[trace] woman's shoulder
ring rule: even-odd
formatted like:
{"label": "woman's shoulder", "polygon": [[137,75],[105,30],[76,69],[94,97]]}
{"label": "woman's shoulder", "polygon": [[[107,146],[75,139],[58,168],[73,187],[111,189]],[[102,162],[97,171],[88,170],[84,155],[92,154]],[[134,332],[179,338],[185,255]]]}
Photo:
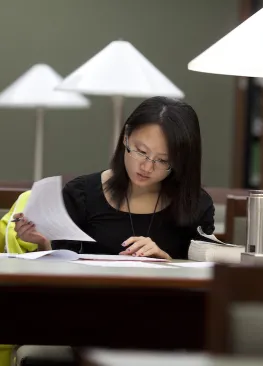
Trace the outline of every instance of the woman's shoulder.
{"label": "woman's shoulder", "polygon": [[215,210],[212,198],[206,191],[206,190],[202,188],[201,191],[199,207],[197,220],[196,222],[196,226],[201,226],[203,231],[207,234],[211,234],[213,233],[215,228],[214,225],[214,220]]}
{"label": "woman's shoulder", "polygon": [[200,203],[200,205],[206,206],[210,206],[213,205],[213,200],[209,193],[204,189],[206,188],[201,188]]}
{"label": "woman's shoulder", "polygon": [[75,193],[80,192],[78,193],[85,192],[92,192],[94,189],[101,188],[101,176],[102,172],[97,172],[89,174],[78,176],[67,182],[64,187],[63,191],[66,192],[73,192]]}
{"label": "woman's shoulder", "polygon": [[209,193],[204,189],[206,188],[201,188],[201,191],[199,203],[199,217],[202,217],[206,212],[211,211],[211,214],[215,213],[214,212],[214,205],[213,200]]}
{"label": "woman's shoulder", "polygon": [[215,211],[214,210],[214,205],[213,200],[209,193],[206,192],[205,188],[201,188],[201,192],[200,195],[198,211],[199,211],[199,217],[205,215],[203,214],[209,210]]}

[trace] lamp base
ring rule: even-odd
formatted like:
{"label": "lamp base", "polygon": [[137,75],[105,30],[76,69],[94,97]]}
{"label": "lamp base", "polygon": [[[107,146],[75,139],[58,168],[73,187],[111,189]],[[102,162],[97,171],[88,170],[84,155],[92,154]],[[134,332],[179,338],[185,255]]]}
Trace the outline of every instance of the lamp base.
{"label": "lamp base", "polygon": [[241,263],[252,265],[263,265],[263,254],[250,253],[244,252],[246,253],[241,253]]}

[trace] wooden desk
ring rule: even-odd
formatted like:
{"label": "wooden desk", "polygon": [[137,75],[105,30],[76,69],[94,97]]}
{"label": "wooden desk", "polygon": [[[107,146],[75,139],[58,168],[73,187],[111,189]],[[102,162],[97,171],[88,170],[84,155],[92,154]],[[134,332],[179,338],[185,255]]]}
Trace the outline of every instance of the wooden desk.
{"label": "wooden desk", "polygon": [[150,348],[204,350],[206,301],[213,269],[209,268],[131,268],[91,267],[80,264],[49,261],[32,261],[20,259],[0,259],[0,299],[2,314],[1,321],[0,344],[65,344],[77,346],[91,346],[125,348]]}

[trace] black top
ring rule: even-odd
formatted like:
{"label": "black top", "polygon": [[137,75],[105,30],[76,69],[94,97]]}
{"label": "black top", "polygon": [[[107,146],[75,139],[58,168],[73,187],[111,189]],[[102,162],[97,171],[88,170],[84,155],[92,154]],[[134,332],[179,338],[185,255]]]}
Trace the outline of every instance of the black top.
{"label": "black top", "polygon": [[[52,242],[52,249],[68,249],[82,253],[109,254],[118,254],[125,249],[120,245],[130,237],[133,236],[129,213],[120,211],[112,207],[108,202],[103,192],[101,178],[101,173],[93,173],[95,174],[81,176],[74,179],[66,184],[63,190],[63,194],[65,205],[70,216],[75,223],[86,233],[93,238],[97,242],[78,242],[62,240]],[[210,234],[214,231],[214,206],[211,197],[202,188],[198,217],[194,225],[187,227],[179,227],[168,214],[167,208],[155,213],[150,232],[148,236],[163,250],[169,254],[172,258],[179,258],[186,259],[191,238],[192,239],[198,239],[197,228],[200,225],[205,233]],[[147,232],[151,218],[153,214],[131,214],[133,222],[134,229],[136,236],[147,236]]]}

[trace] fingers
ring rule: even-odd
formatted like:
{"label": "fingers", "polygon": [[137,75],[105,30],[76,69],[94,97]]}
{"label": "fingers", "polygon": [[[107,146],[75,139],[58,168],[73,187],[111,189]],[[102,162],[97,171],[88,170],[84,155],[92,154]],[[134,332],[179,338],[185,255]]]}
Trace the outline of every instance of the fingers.
{"label": "fingers", "polygon": [[150,244],[146,244],[142,247],[135,253],[137,257],[138,256],[148,256],[147,253],[150,252],[154,251],[154,250],[151,244],[149,243]]}
{"label": "fingers", "polygon": [[[152,238],[144,237],[132,237],[128,239],[121,245],[127,248],[123,251],[118,254],[125,255],[141,256],[148,257],[153,256],[153,257],[157,256],[157,258],[160,254],[160,248],[156,245],[157,244],[150,239]],[[126,246],[130,245],[128,248]]]}
{"label": "fingers", "polygon": [[[125,246],[130,244],[133,243],[133,244],[129,246],[126,250],[121,252],[120,254],[125,255],[134,255],[139,250],[147,245],[150,245],[151,241],[152,242],[150,238],[140,237],[132,237],[125,241]],[[141,250],[141,253],[143,253],[143,250]]]}
{"label": "fingers", "polygon": [[17,232],[18,236],[22,238],[25,233],[26,233],[30,230],[34,228],[35,225],[31,222],[29,222],[25,224],[21,226],[21,227]]}
{"label": "fingers", "polygon": [[143,244],[143,239],[142,241],[139,241],[135,243],[125,250],[119,253],[119,254],[124,255],[132,255],[145,244]]}
{"label": "fingers", "polygon": [[28,224],[28,220],[24,217],[22,217],[21,216],[20,221],[16,222],[15,227],[15,231],[16,231],[18,232],[21,228],[23,226],[27,224]]}
{"label": "fingers", "polygon": [[27,231],[28,233],[28,230],[34,228],[35,224],[30,221],[29,221],[25,218],[23,214],[17,214],[21,216],[14,217],[16,218],[14,219],[18,218],[21,220],[17,222],[16,222],[15,226],[15,230],[17,233],[18,237],[22,238]]}
{"label": "fingers", "polygon": [[153,247],[148,248],[150,249],[145,250],[143,254],[140,256],[150,257],[155,256],[156,252],[156,249]]}
{"label": "fingers", "polygon": [[20,218],[24,217],[24,214],[22,213],[17,213],[13,215],[13,218]]}
{"label": "fingers", "polygon": [[12,218],[11,222],[19,222],[24,217],[23,213],[16,213],[18,214],[14,214]]}
{"label": "fingers", "polygon": [[123,242],[122,245],[122,246],[126,247],[135,242],[139,240],[145,238],[141,236],[139,237],[131,237]]}

